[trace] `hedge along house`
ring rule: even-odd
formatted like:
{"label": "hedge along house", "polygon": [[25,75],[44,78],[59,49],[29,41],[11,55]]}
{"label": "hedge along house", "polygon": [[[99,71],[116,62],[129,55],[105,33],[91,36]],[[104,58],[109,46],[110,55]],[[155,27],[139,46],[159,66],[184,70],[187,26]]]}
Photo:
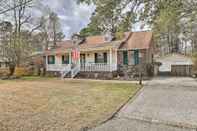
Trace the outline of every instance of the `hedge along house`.
{"label": "hedge along house", "polygon": [[[86,77],[91,78],[107,78],[111,79],[117,76],[119,71],[123,71],[128,69],[122,67],[129,67],[131,65],[139,65],[140,63],[149,64],[153,63],[152,33],[150,32],[128,32],[124,33],[124,37],[120,40],[113,39],[112,37],[107,36],[94,36],[88,37],[84,39],[78,38],[79,36],[74,37],[72,41],[71,40],[63,42],[57,44],[57,47],[49,50],[45,52],[46,70],[49,72],[54,72],[62,74],[63,77],[70,73],[72,77],[80,76],[84,78]],[[75,59],[76,55],[79,56],[77,60]],[[77,53],[76,50],[80,51]]]}

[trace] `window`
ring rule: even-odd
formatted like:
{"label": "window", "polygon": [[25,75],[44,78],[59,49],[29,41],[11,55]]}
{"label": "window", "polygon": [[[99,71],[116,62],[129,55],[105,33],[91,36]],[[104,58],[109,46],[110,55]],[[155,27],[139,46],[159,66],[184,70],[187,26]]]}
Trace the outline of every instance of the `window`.
{"label": "window", "polygon": [[124,65],[128,65],[128,51],[124,51],[123,54],[123,63]]}
{"label": "window", "polygon": [[55,64],[55,56],[48,56],[48,64]]}
{"label": "window", "polygon": [[95,63],[107,63],[107,53],[95,53]]}
{"label": "window", "polygon": [[[80,54],[80,62],[81,64],[85,64],[86,62],[86,55],[84,54]],[[88,53],[88,55],[89,55],[89,54]]]}
{"label": "window", "polygon": [[62,58],[62,64],[69,64],[69,54],[65,54],[67,55],[63,55]]}

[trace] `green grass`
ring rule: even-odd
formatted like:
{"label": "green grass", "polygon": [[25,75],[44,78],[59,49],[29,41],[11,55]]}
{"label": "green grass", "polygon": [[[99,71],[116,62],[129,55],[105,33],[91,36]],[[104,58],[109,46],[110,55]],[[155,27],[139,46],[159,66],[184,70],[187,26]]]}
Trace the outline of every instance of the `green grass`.
{"label": "green grass", "polygon": [[34,76],[23,76],[25,77],[21,77],[20,80],[30,81],[43,80],[55,79],[57,78],[52,77],[48,77]]}

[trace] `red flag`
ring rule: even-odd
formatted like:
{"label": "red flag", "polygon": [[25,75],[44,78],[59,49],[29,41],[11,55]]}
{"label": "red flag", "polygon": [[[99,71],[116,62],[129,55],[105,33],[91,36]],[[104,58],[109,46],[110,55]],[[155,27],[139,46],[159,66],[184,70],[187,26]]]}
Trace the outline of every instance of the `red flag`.
{"label": "red flag", "polygon": [[76,49],[75,48],[72,52],[72,57],[74,61],[75,61],[79,60],[80,56],[80,52]]}

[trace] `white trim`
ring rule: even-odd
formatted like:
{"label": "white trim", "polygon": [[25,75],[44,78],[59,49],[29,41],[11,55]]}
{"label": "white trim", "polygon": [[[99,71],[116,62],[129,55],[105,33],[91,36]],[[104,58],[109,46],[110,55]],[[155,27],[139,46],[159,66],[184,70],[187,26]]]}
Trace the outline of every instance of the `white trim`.
{"label": "white trim", "polygon": [[[112,49],[110,49],[109,57],[110,61],[109,59],[109,64],[112,65],[113,61],[112,53]],[[111,65],[110,67],[110,71],[112,71]]]}
{"label": "white trim", "polygon": [[116,64],[112,64],[102,63],[88,63],[81,65],[81,71],[88,72],[109,72],[116,71],[117,67]]}

